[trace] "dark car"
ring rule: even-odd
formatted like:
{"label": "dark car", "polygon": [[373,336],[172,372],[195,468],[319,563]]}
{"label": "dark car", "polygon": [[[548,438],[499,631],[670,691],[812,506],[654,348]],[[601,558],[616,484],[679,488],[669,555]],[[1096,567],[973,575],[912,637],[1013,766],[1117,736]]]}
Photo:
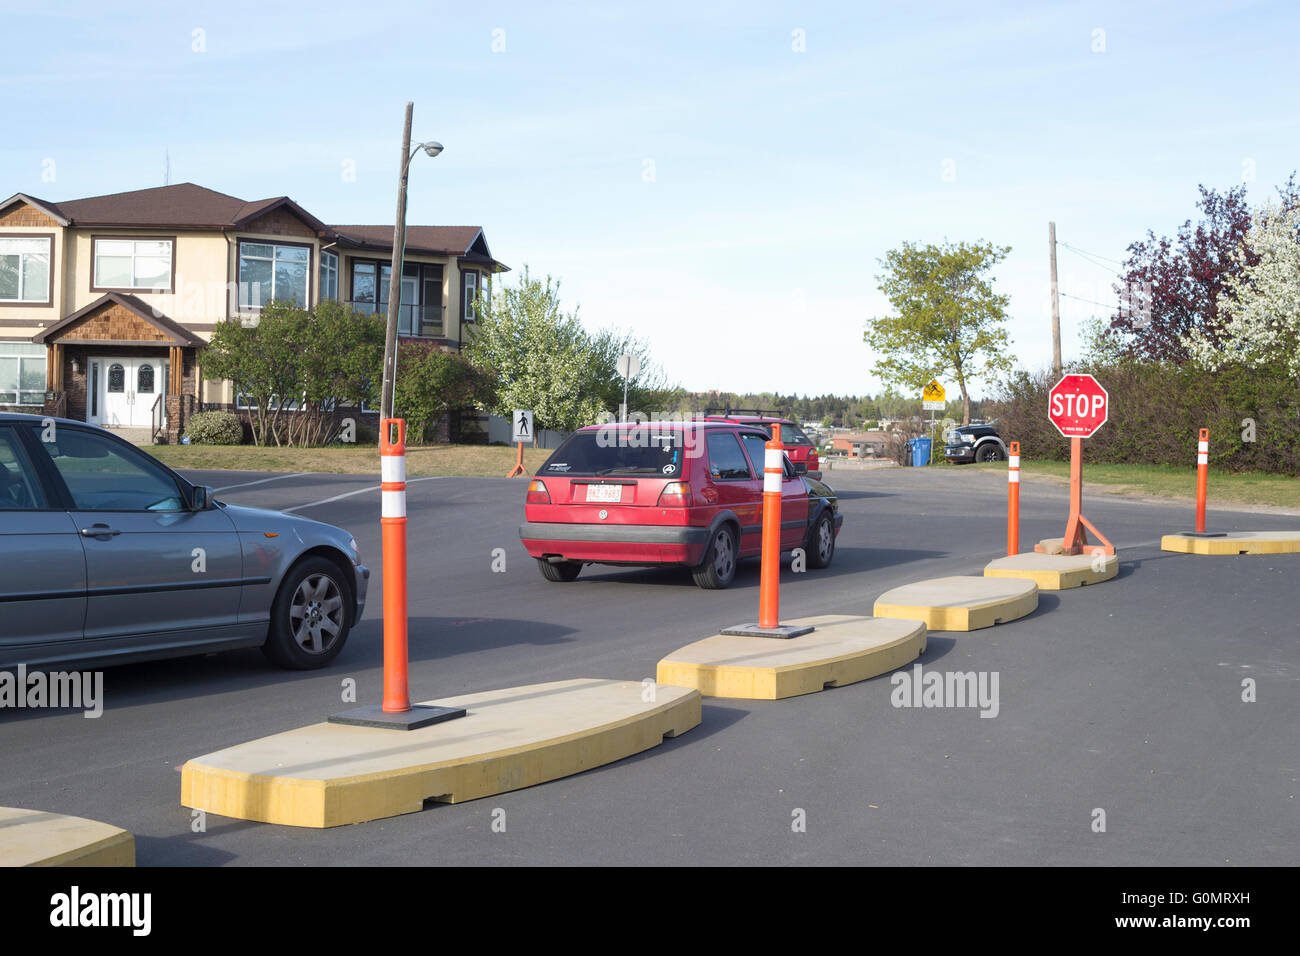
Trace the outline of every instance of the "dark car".
{"label": "dark car", "polygon": [[277,512],[228,505],[213,499],[212,489],[192,484],[133,445],[98,427],[72,421],[0,412],[0,667],[110,664],[257,646],[276,664],[297,670],[324,666],[337,655],[363,611],[369,575],[348,532],[326,524]]}
{"label": "dark car", "polygon": [[[760,554],[766,433],[763,428],[720,421],[695,421],[591,426],[575,432],[545,462],[529,485],[520,539],[548,581],[573,581],[585,564],[682,566],[691,570],[698,586],[725,589],[733,580],[738,560]],[[842,519],[834,491],[824,483],[799,474],[783,454],[781,550],[806,549],[808,566],[823,569],[831,562]]]}
{"label": "dark car", "polygon": [[1003,461],[1007,460],[1007,447],[995,428],[996,420],[987,423],[977,422],[951,429],[945,436],[944,456],[950,462],[955,464],[972,462]]}

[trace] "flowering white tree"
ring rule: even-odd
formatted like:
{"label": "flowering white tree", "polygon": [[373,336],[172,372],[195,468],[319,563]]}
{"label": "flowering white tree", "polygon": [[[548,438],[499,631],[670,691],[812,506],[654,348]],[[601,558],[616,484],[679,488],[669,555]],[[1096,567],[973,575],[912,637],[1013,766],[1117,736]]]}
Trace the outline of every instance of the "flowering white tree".
{"label": "flowering white tree", "polygon": [[1232,361],[1240,361],[1251,368],[1282,361],[1291,375],[1300,377],[1300,208],[1284,211],[1278,204],[1267,204],[1259,211],[1245,241],[1246,248],[1237,250],[1235,257],[1244,264],[1250,252],[1258,261],[1226,279],[1224,300],[1221,309],[1225,321],[1219,344],[1215,345],[1199,330],[1185,337],[1184,343],[1193,359],[1202,366],[1213,371]]}

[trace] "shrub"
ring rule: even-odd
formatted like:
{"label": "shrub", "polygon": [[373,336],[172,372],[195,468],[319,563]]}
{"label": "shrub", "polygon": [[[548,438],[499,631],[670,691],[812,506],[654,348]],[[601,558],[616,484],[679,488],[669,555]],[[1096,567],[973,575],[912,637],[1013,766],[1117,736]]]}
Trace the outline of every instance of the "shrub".
{"label": "shrub", "polygon": [[242,444],[244,436],[243,425],[238,416],[232,413],[223,411],[198,412],[190,418],[185,432],[193,444],[234,445]]}
{"label": "shrub", "polygon": [[[1287,475],[1300,475],[1300,385],[1279,368],[1250,370],[1233,365],[1212,373],[1187,365],[1123,360],[1071,370],[1092,373],[1109,393],[1108,423],[1084,443],[1086,460],[1110,463],[1162,464],[1193,468],[1198,429],[1209,428],[1210,464],[1232,471],[1254,470]],[[1056,379],[1048,370],[1034,373],[1020,371],[1004,384],[997,399],[998,431],[1004,441],[1019,441],[1025,458],[1069,460],[1069,443],[1047,419],[1048,394]]]}

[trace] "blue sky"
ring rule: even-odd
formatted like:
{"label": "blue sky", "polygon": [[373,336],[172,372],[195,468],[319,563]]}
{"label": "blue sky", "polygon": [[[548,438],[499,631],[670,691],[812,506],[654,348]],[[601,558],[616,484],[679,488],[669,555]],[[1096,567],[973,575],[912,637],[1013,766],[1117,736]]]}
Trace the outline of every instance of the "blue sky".
{"label": "blue sky", "polygon": [[[996,272],[997,287],[1009,294],[1013,351],[1022,366],[1050,361],[1046,222],[1054,218],[1061,241],[1114,260],[1146,230],[1170,234],[1193,213],[1198,182],[1224,189],[1246,180],[1252,202],[1263,201],[1300,163],[1298,7],[1284,2],[869,4],[850,3],[245,3],[15,4],[4,1],[0,17],[11,37],[0,77],[8,135],[0,145],[0,194],[24,191],[55,201],[162,184],[167,151],[173,182],[190,181],[249,199],[286,194],[329,223],[391,221],[403,103],[415,101],[415,138],[441,140],[445,153],[413,162],[409,222],[482,225],[499,260],[560,278],[564,295],[590,326],[628,328],[645,339],[671,379],[688,388],[858,394],[879,389],[861,333],[865,319],[888,309],[875,284],[879,258],[903,241],[989,240],[1014,250]],[[1061,250],[1061,290],[1108,304],[1114,300],[1106,270]],[[1062,299],[1063,339],[1068,359],[1082,321],[1103,308]]]}

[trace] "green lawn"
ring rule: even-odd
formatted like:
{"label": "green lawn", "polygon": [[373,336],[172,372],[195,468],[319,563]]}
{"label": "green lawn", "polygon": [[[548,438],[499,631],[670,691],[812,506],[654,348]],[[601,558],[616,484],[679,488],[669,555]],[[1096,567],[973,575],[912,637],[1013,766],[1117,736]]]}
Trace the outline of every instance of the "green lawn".
{"label": "green lawn", "polygon": [[[197,445],[150,445],[143,449],[171,467],[179,469],[217,469],[250,471],[378,474],[380,469],[378,446],[315,448]],[[407,474],[413,476],[505,476],[516,462],[516,447],[470,445],[432,445],[407,447]],[[530,476],[543,463],[550,451],[525,447],[524,466]]]}
{"label": "green lawn", "polygon": [[[1194,468],[1159,465],[1135,465],[1089,464],[1085,457],[1083,471],[1084,484],[1103,487],[1109,492],[1194,500],[1196,492],[1196,472]],[[1207,500],[1211,508],[1217,502],[1227,502],[1300,508],[1300,478],[1257,473],[1229,473],[1211,468],[1209,472]],[[1069,479],[1069,462],[1029,461],[1022,458],[1022,473],[1026,479],[1039,476],[1065,484]],[[1003,462],[966,466],[986,471],[1005,472],[1008,466]]]}

